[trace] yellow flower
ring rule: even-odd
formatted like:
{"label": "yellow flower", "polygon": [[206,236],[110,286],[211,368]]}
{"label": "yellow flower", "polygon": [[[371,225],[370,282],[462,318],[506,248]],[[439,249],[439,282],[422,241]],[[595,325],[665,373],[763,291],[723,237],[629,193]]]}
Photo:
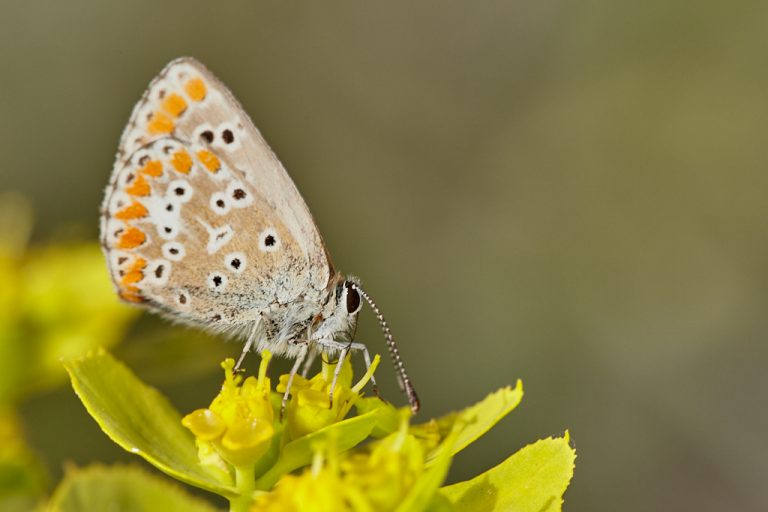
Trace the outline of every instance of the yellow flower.
{"label": "yellow flower", "polygon": [[[322,371],[309,380],[296,374],[291,387],[292,398],[287,407],[287,430],[291,439],[295,439],[344,419],[352,407],[361,397],[360,392],[371,378],[380,361],[380,357],[376,355],[368,370],[358,383],[352,386],[352,369],[349,359],[345,359],[335,387],[332,404],[330,398],[330,390],[336,365],[323,361]],[[290,375],[281,375],[277,387],[278,392],[284,393]]]}
{"label": "yellow flower", "polygon": [[300,476],[287,475],[282,478],[275,492],[261,494],[256,498],[251,509],[252,512],[258,512],[266,510],[273,512],[325,512],[330,511],[341,512],[366,510],[366,508],[352,506],[353,500],[349,500],[347,496],[348,492],[344,487],[344,482],[332,471],[325,468],[316,473],[308,471]]}
{"label": "yellow flower", "polygon": [[366,497],[373,510],[394,510],[425,470],[425,447],[409,432],[408,423],[410,414],[408,410],[403,410],[399,430],[383,439],[372,444],[369,452],[357,452],[342,460],[341,467],[346,485],[357,490]]}
{"label": "yellow flower", "polygon": [[253,505],[252,512],[266,510],[283,512],[346,511],[387,511],[396,509],[424,473],[426,459],[423,446],[408,430],[409,411],[405,410],[401,417],[398,431],[371,445],[370,449],[360,452],[337,454],[332,446],[321,447],[315,454],[313,465],[298,476],[290,475],[283,476],[273,491],[258,496]]}
{"label": "yellow flower", "polygon": [[208,408],[195,410],[182,419],[182,424],[193,432],[197,441],[201,461],[208,466],[221,466],[212,455],[211,446],[227,462],[237,467],[242,467],[255,464],[267,450],[275,433],[273,408],[270,399],[270,380],[266,375],[267,368],[272,355],[267,351],[263,351],[258,377],[249,377],[243,381],[242,377],[233,373],[234,359],[227,359],[222,364],[225,374],[225,380],[220,392]]}

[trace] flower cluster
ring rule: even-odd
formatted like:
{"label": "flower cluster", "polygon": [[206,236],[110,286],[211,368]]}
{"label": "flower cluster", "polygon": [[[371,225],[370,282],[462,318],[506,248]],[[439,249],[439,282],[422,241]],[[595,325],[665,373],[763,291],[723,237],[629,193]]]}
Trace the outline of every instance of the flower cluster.
{"label": "flower cluster", "polygon": [[[270,399],[271,391],[270,380],[266,373],[271,356],[268,352],[264,352],[257,377],[249,377],[243,381],[242,376],[233,374],[234,361],[230,358],[221,363],[225,373],[225,380],[220,392],[208,408],[195,410],[183,418],[182,424],[194,433],[201,455],[201,462],[208,466],[223,467],[223,462],[239,467],[255,464],[265,453],[276,431],[274,424],[274,412]],[[215,458],[214,451],[220,458]]]}
{"label": "flower cluster", "polygon": [[[247,377],[234,373],[231,358],[222,363],[225,376],[221,390],[208,407],[195,410],[182,418],[157,391],[138,380],[127,368],[102,350],[66,364],[77,394],[105,432],[121,446],[139,455],[172,477],[228,498],[231,511],[378,511],[464,510],[479,506],[483,496],[492,491],[496,502],[486,510],[532,509],[557,511],[573,471],[574,452],[567,437],[544,439],[526,447],[496,467],[474,479],[447,486],[443,485],[453,456],[483,434],[518,405],[523,395],[522,385],[503,388],[471,407],[422,424],[412,425],[410,410],[395,408],[378,397],[365,397],[363,391],[380,361],[377,356],[361,380],[353,384],[352,367],[345,361],[331,399],[330,390],[335,365],[324,361],[320,372],[308,379],[295,375],[285,415],[280,412],[288,377],[282,374],[274,392],[267,372],[271,355],[264,351],[257,376]],[[193,498],[184,496],[185,508]]]}
{"label": "flower cluster", "polygon": [[395,510],[425,474],[425,450],[421,443],[408,430],[408,415],[405,411],[401,416],[400,428],[394,433],[358,451],[339,454],[332,449],[317,451],[311,466],[297,476],[285,474],[274,492],[263,494],[257,497],[252,508],[252,512],[267,510],[290,512],[356,511],[365,510]]}

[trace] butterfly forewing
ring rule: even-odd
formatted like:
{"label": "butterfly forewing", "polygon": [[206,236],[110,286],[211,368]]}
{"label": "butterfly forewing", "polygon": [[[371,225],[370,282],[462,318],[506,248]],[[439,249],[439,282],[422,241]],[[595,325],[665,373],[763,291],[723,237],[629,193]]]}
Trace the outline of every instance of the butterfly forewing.
{"label": "butterfly forewing", "polygon": [[102,241],[108,256],[111,273],[123,299],[144,303],[196,323],[239,324],[253,320],[252,315],[272,305],[288,303],[307,293],[321,294],[334,274],[324,245],[306,205],[284,169],[229,91],[199,63],[191,59],[180,59],[169,64],[153,82],[135,109],[124,133],[102,214]]}

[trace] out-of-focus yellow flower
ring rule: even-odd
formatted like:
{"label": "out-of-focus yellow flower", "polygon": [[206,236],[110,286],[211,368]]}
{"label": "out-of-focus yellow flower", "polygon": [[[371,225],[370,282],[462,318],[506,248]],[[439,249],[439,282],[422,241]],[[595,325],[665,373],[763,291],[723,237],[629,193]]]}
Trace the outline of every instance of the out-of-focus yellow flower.
{"label": "out-of-focus yellow flower", "polygon": [[370,510],[362,497],[357,497],[354,489],[346,489],[343,481],[336,472],[329,468],[323,468],[318,471],[310,470],[304,472],[301,476],[285,475],[280,481],[279,485],[275,491],[259,495],[255,500],[251,508],[251,512],[260,512],[266,510],[273,512],[345,512]]}
{"label": "out-of-focus yellow flower", "polygon": [[[309,379],[296,375],[291,387],[292,398],[287,407],[287,430],[292,440],[344,419],[352,407],[361,397],[361,391],[371,378],[380,361],[380,356],[376,355],[368,370],[353,387],[352,382],[353,374],[351,364],[347,358],[344,362],[334,390],[332,404],[330,398],[330,390],[336,365],[323,361],[321,372]],[[276,388],[278,392],[284,393],[290,375],[280,375],[279,383]]]}
{"label": "out-of-focus yellow flower", "polygon": [[242,376],[233,374],[234,359],[227,359],[222,364],[225,374],[225,381],[219,393],[208,408],[195,410],[183,418],[182,424],[193,432],[197,441],[201,461],[208,466],[221,466],[215,457],[211,447],[227,462],[237,467],[252,466],[266,452],[275,433],[273,408],[270,399],[270,380],[266,374],[271,355],[268,351],[263,351],[258,377],[249,377],[243,381]]}
{"label": "out-of-focus yellow flower", "polygon": [[102,253],[96,243],[62,245],[31,249],[27,247],[27,240],[32,221],[31,207],[20,196],[4,194],[0,196],[0,274],[4,278],[0,290],[0,403],[11,403],[27,392],[47,388],[63,381],[65,374],[61,369],[60,358],[72,358],[98,346],[109,347],[121,340],[128,324],[139,313],[138,309],[126,307],[117,298],[105,267]]}
{"label": "out-of-focus yellow flower", "polygon": [[343,460],[341,466],[346,484],[357,489],[366,496],[373,510],[394,510],[425,470],[425,454],[424,447],[408,430],[409,415],[407,410],[403,413],[399,430],[383,439],[372,444],[369,453],[355,453]]}
{"label": "out-of-focus yellow flower", "polygon": [[[312,466],[299,476],[287,475],[281,479],[273,492],[264,494],[256,498],[252,511],[268,510],[284,512],[303,511],[387,511],[396,509],[425,470],[426,459],[423,446],[408,430],[409,411],[404,411],[398,431],[372,445],[370,449],[360,452],[337,454],[331,449],[318,451]],[[326,450],[329,456],[324,460]]]}

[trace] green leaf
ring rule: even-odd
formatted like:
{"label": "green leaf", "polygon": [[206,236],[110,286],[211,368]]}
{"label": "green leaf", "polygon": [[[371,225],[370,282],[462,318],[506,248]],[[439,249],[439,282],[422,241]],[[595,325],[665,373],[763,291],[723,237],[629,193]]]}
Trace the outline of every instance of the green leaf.
{"label": "green leaf", "polygon": [[445,479],[449,470],[452,457],[452,447],[454,446],[457,433],[452,433],[439,448],[437,455],[432,465],[420,476],[396,510],[396,512],[406,512],[426,510],[428,505],[432,502],[438,489]]}
{"label": "green leaf", "polygon": [[400,422],[400,413],[394,406],[378,397],[363,397],[354,403],[358,414],[364,414],[374,410],[378,411],[378,415],[377,424],[371,433],[371,437],[382,438],[397,430]]}
{"label": "green leaf", "polygon": [[275,464],[263,475],[256,481],[256,488],[262,490],[270,490],[281,476],[294,470],[311,463],[314,454],[318,447],[333,446],[338,454],[352,448],[366,439],[377,424],[378,410],[373,410],[369,412],[328,426],[290,442],[283,447]]}
{"label": "green leaf", "polygon": [[569,444],[569,436],[567,432],[564,437],[543,439],[525,447],[514,454],[497,466],[471,480],[441,488],[440,493],[451,501],[458,510],[473,512],[555,512],[561,510],[562,497],[573,475],[576,452]]}
{"label": "green leaf", "polygon": [[140,381],[128,368],[101,349],[97,353],[64,363],[75,391],[91,415],[110,438],[123,448],[142,457],[157,468],[173,477],[198,487],[226,496],[235,496],[238,492],[231,486],[232,482],[221,482],[199,464],[198,453],[193,435],[181,425],[181,416],[161,393]]}
{"label": "green leaf", "polygon": [[104,511],[137,512],[163,512],[174,511],[197,512],[215,512],[215,508],[206,502],[187,494],[179,487],[135,467],[123,466],[108,467],[95,465],[84,469],[76,469],[68,473],[53,495],[47,509],[51,512],[100,512]]}
{"label": "green leaf", "polygon": [[[439,439],[443,439],[452,432],[457,432],[457,436],[450,455],[454,455],[483,435],[519,404],[523,396],[523,388],[522,381],[518,380],[514,389],[508,386],[490,394],[480,402],[461,411],[452,413],[430,422],[412,427],[412,433],[428,438],[435,434],[439,434]],[[438,449],[434,449],[427,457],[429,463],[433,463],[438,454]]]}

